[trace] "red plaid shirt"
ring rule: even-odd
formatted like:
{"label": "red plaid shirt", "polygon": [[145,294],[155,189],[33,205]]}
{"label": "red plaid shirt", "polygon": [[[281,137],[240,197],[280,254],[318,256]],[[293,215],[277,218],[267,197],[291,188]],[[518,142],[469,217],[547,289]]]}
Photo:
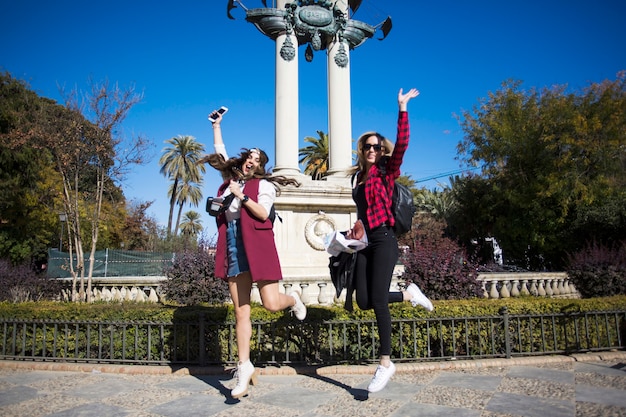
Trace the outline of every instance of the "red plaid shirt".
{"label": "red plaid shirt", "polygon": [[408,113],[400,111],[398,115],[397,128],[397,138],[393,152],[387,160],[385,168],[386,173],[387,189],[385,189],[380,170],[376,164],[371,166],[369,170],[369,174],[365,184],[365,193],[367,204],[367,221],[371,230],[384,224],[391,226],[395,225],[395,219],[391,210],[391,198],[395,183],[395,179],[401,175],[400,168],[409,143],[409,128]]}

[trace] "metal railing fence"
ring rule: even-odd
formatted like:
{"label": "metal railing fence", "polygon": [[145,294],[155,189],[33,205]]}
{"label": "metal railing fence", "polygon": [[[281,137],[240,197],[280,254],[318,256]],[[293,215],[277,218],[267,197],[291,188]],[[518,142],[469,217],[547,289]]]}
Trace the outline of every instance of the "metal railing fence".
{"label": "metal railing fence", "polygon": [[[201,313],[198,320],[165,322],[115,322],[0,319],[0,360],[31,360],[65,362],[88,362],[116,364],[185,365],[215,365],[234,364],[237,359],[234,322],[211,322]],[[392,356],[395,361],[411,361],[492,358],[553,354],[566,354],[617,349],[623,348],[626,331],[626,311],[512,315],[504,308],[499,315],[478,317],[411,319],[396,319],[392,321]],[[374,320],[351,321],[327,320],[298,322],[287,317],[279,320],[253,322],[252,357],[256,364],[312,364],[321,365],[374,362],[378,360],[377,328]]]}
{"label": "metal railing fence", "polygon": [[[123,250],[117,250],[107,249],[96,251],[94,260],[93,273],[92,277],[135,277],[158,276],[164,275],[164,268],[172,265],[175,254],[170,252],[146,252]],[[70,254],[53,249],[48,249],[48,263],[46,271],[48,278],[71,278],[70,267]],[[88,257],[85,261],[85,270],[89,270],[90,264]],[[76,255],[74,254],[72,261],[76,269]]]}

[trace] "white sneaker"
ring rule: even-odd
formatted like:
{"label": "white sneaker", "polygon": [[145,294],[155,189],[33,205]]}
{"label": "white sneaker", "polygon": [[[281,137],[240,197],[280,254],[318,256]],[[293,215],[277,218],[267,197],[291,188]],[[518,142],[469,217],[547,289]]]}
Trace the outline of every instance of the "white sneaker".
{"label": "white sneaker", "polygon": [[368,391],[371,393],[379,392],[386,386],[390,379],[394,374],[396,370],[395,365],[391,362],[389,368],[382,365],[378,365],[374,376],[368,387]]}
{"label": "white sneaker", "polygon": [[433,311],[434,307],[432,303],[422,292],[416,284],[412,283],[407,286],[406,290],[411,296],[410,300],[414,308],[418,305],[422,306],[428,311]]}
{"label": "white sneaker", "polygon": [[235,375],[237,379],[237,383],[235,387],[231,392],[231,396],[236,399],[245,396],[248,392],[248,387],[250,383],[257,386],[257,380],[256,371],[252,363],[248,359],[246,362],[238,364]]}
{"label": "white sneaker", "polygon": [[294,290],[290,294],[295,300],[295,305],[291,307],[291,312],[293,312],[297,319],[301,320],[301,321],[305,319],[307,313],[307,309],[306,307],[301,300],[299,292]]}

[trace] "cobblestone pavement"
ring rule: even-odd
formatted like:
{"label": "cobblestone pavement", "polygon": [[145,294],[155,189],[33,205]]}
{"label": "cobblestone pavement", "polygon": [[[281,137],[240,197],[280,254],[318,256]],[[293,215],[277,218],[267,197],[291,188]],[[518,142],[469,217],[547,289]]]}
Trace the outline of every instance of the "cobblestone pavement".
{"label": "cobblestone pavement", "polygon": [[48,417],[53,416],[188,416],[331,417],[403,416],[490,417],[571,417],[626,416],[626,351],[566,356],[397,364],[397,372],[385,390],[369,395],[366,388],[374,372],[375,366],[338,366],[319,368],[262,368],[258,386],[251,387],[249,395],[239,400],[230,399],[229,392],[235,382],[229,372],[220,368],[176,369],[166,367],[0,361],[0,416]]}

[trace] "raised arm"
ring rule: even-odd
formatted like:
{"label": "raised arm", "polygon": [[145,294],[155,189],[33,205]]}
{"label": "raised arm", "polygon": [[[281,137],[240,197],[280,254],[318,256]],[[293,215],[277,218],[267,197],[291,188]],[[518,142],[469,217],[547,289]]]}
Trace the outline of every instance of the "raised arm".
{"label": "raised arm", "polygon": [[413,88],[404,94],[402,89],[399,90],[398,97],[398,104],[399,108],[397,128],[397,136],[394,148],[390,159],[388,160],[386,168],[388,174],[392,175],[396,179],[400,174],[400,167],[402,163],[404,155],[409,145],[409,125],[407,109],[409,101],[419,95],[419,91]]}
{"label": "raised arm", "polygon": [[208,115],[213,118],[212,125],[214,140],[214,148],[216,153],[221,154],[227,161],[228,157],[222,135],[221,128],[221,123],[223,115],[217,112],[218,111],[214,111]]}
{"label": "raised arm", "polygon": [[403,89],[400,89],[398,95],[398,99],[399,111],[407,111],[408,102],[413,98],[417,97],[420,93],[417,89],[413,88],[410,90],[405,94],[403,93]]}

